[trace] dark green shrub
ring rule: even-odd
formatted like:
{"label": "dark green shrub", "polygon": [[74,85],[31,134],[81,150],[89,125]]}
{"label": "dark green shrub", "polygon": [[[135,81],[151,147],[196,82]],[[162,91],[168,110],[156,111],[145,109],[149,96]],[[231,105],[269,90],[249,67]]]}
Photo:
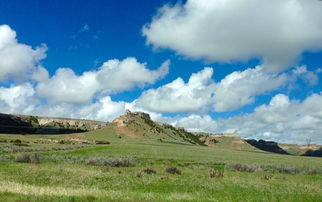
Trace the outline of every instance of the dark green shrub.
{"label": "dark green shrub", "polygon": [[101,140],[97,140],[96,139],[95,144],[110,144],[110,142],[108,141]]}
{"label": "dark green shrub", "polygon": [[147,168],[141,171],[144,173],[149,174],[156,174],[156,171],[155,170],[150,168]]}
{"label": "dark green shrub", "polygon": [[17,140],[12,140],[9,142],[16,144],[21,144],[23,142],[19,139],[15,139]]}
{"label": "dark green shrub", "polygon": [[180,175],[181,174],[181,170],[176,167],[168,167],[167,169],[166,167],[166,172],[172,174],[179,174]]}

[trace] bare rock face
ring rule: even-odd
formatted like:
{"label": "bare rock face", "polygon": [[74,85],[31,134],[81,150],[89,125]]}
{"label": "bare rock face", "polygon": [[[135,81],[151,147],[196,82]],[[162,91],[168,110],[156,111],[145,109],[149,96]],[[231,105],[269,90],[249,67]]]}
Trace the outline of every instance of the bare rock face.
{"label": "bare rock face", "polygon": [[151,119],[149,114],[148,113],[140,112],[131,112],[131,111],[127,109],[125,113],[125,116],[134,117],[138,116],[139,117],[147,119]]}

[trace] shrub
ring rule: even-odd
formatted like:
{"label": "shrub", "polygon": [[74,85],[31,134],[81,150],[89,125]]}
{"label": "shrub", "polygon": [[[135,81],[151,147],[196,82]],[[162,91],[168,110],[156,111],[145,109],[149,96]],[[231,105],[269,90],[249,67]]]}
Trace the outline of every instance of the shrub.
{"label": "shrub", "polygon": [[21,144],[23,142],[19,139],[15,139],[17,140],[12,140],[9,142],[16,144]]}
{"label": "shrub", "polygon": [[155,170],[150,168],[147,168],[141,171],[144,173],[149,174],[156,174],[156,171]]}
{"label": "shrub", "polygon": [[9,161],[9,156],[5,155],[0,155],[0,162],[5,162]]}
{"label": "shrub", "polygon": [[103,166],[120,167],[127,167],[134,166],[134,162],[133,159],[127,158],[113,158],[97,157],[93,157],[85,160],[85,164],[90,165],[99,166]]}
{"label": "shrub", "polygon": [[97,140],[96,139],[95,144],[110,144],[110,142],[108,141],[101,140]]}
{"label": "shrub", "polygon": [[0,139],[0,143],[7,143],[7,140],[5,139]]}
{"label": "shrub", "polygon": [[210,178],[215,178],[213,177],[220,178],[224,177],[224,171],[223,170],[219,170],[211,169],[210,171],[209,169],[209,174]]}
{"label": "shrub", "polygon": [[166,167],[166,172],[172,174],[179,174],[180,175],[181,174],[181,170],[180,170],[176,167],[168,167],[167,169]]}
{"label": "shrub", "polygon": [[25,163],[33,163],[37,164],[40,163],[40,155],[37,153],[29,154],[27,153],[24,153],[16,155],[15,160],[16,162]]}
{"label": "shrub", "polygon": [[57,143],[60,144],[71,144],[73,143],[69,140],[61,140]]}
{"label": "shrub", "polygon": [[231,163],[233,164],[229,164],[228,166],[231,170],[235,171],[244,172],[261,172],[262,170],[260,166],[254,165],[250,165],[238,163]]}
{"label": "shrub", "polygon": [[143,176],[142,172],[140,172],[135,175],[139,178],[141,178]]}
{"label": "shrub", "polygon": [[308,175],[317,174],[322,174],[322,170],[321,168],[305,167],[292,166],[282,165],[268,165],[264,167],[265,170],[269,172],[276,173],[293,174],[310,174]]}
{"label": "shrub", "polygon": [[261,178],[264,180],[270,180],[274,177],[271,175],[266,175]]}

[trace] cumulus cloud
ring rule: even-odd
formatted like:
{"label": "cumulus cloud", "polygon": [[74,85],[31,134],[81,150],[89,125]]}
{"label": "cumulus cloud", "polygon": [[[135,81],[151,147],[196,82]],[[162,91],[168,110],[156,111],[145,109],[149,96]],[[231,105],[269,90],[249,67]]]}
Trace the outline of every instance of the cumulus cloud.
{"label": "cumulus cloud", "polygon": [[173,49],[180,54],[193,58],[202,58],[211,61],[227,62],[238,61],[246,61],[252,58],[258,58],[262,59],[267,70],[274,71],[278,71],[295,64],[302,52],[321,50],[322,46],[322,2],[317,0],[273,0],[269,1],[255,0],[189,0],[184,4],[166,5],[160,9],[157,15],[153,18],[151,22],[143,27],[143,34],[146,38],[148,44],[158,47]]}
{"label": "cumulus cloud", "polygon": [[100,87],[100,86],[96,79],[96,72],[84,72],[82,76],[77,76],[72,69],[66,68],[61,68],[56,71],[54,76],[49,79],[45,80],[44,82],[40,82],[37,87],[37,91],[39,95],[46,98],[50,102],[59,102],[78,103],[82,103],[91,101],[91,100]]}
{"label": "cumulus cloud", "polygon": [[263,70],[263,66],[258,66],[255,68],[249,68],[243,71],[237,71],[233,72],[220,81],[217,85],[213,102],[215,111],[220,112],[229,111],[237,109],[245,105],[253,103],[255,100],[255,96],[266,92],[271,91],[280,87],[284,84],[289,81],[290,78],[285,74],[268,73]]}
{"label": "cumulus cloud", "polygon": [[39,104],[35,94],[35,91],[30,83],[23,83],[25,84],[18,85],[14,85],[10,87],[6,88],[4,87],[0,87],[0,111],[3,113],[18,113],[27,114],[32,112],[35,108],[37,104]]}
{"label": "cumulus cloud", "polygon": [[19,82],[22,82],[29,78],[30,74],[32,74],[38,67],[39,63],[42,59],[46,57],[45,53],[47,49],[46,45],[42,45],[34,49],[30,46],[23,44],[18,43],[16,36],[16,32],[7,25],[0,25],[0,81],[4,81],[8,80],[13,79]]}
{"label": "cumulus cloud", "polygon": [[127,58],[122,61],[114,59],[106,62],[96,71],[85,72],[81,75],[76,75],[72,69],[68,68],[59,68],[56,72],[54,76],[49,79],[44,79],[37,85],[37,91],[40,96],[45,97],[50,102],[63,102],[80,104],[88,102],[92,100],[95,94],[100,93],[104,94],[129,90],[137,86],[142,87],[148,84],[152,84],[167,74],[170,62],[166,61],[162,64],[160,68],[156,70],[150,70],[146,67],[146,63],[140,63],[134,58]]}
{"label": "cumulus cloud", "polygon": [[168,74],[169,69],[170,61],[168,60],[163,63],[159,69],[152,71],[146,68],[147,63],[140,63],[134,58],[129,57],[121,61],[116,59],[107,61],[102,65],[97,73],[97,77],[99,82],[101,83],[104,88],[114,91],[119,91],[128,90],[136,86],[140,86],[142,87],[147,84],[153,84],[157,80],[163,77]]}
{"label": "cumulus cloud", "polygon": [[199,109],[207,105],[212,97],[212,93],[214,90],[214,83],[211,78],[213,74],[213,68],[206,68],[198,73],[192,74],[188,82],[186,83],[180,78],[178,78],[172,82],[156,89],[151,89],[144,92],[136,102],[137,106],[151,111],[162,112],[181,112],[194,111]]}
{"label": "cumulus cloud", "polygon": [[178,78],[172,82],[156,89],[151,89],[143,92],[136,102],[137,106],[151,111],[160,112],[180,112],[203,111],[207,112],[212,104],[214,111],[219,112],[231,111],[239,108],[245,105],[253,103],[256,95],[262,94],[279,88],[291,80],[291,77],[284,73],[269,73],[263,70],[262,65],[255,68],[249,68],[243,71],[237,71],[233,72],[217,83],[212,80],[213,69],[208,67],[197,73],[192,74],[188,82],[186,83],[180,78]]}
{"label": "cumulus cloud", "polygon": [[112,101],[110,97],[108,96],[103,97],[92,103],[78,105],[66,103],[58,103],[50,104],[42,103],[31,83],[24,83],[20,85],[14,85],[8,88],[0,87],[0,110],[2,113],[25,114],[29,115],[50,116],[55,117],[78,118],[94,120],[106,121],[110,121],[124,113],[126,104],[130,104],[121,101],[117,102]]}
{"label": "cumulus cloud", "polygon": [[302,101],[296,100],[290,100],[289,97],[283,94],[276,94],[271,100],[269,104],[265,104],[255,108],[254,112],[249,114],[222,119],[213,120],[208,115],[204,116],[193,114],[186,117],[165,118],[163,119],[174,125],[185,127],[191,131],[205,131],[213,133],[230,132],[237,131],[242,138],[250,138],[270,140],[279,142],[296,143],[305,144],[307,139],[311,139],[318,144],[322,144],[322,92],[319,94],[313,94]]}
{"label": "cumulus cloud", "polygon": [[109,96],[105,96],[92,103],[78,105],[66,103],[45,104],[37,107],[32,111],[32,114],[43,116],[57,117],[78,118],[92,120],[107,121],[111,121],[115,118],[123,114],[125,110],[125,102],[120,101],[120,102],[113,102]]}

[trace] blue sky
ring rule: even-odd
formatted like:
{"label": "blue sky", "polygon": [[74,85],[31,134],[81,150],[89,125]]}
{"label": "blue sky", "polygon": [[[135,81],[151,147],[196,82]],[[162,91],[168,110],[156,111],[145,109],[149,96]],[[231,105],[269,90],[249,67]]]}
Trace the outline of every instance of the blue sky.
{"label": "blue sky", "polygon": [[322,3],[316,0],[304,3],[299,0],[288,0],[265,2],[258,0],[249,0],[248,5],[239,0],[199,0],[178,1],[162,0],[138,1],[95,0],[91,1],[48,1],[32,0],[16,1],[2,0],[0,4],[0,58],[0,109],[2,113],[15,113],[82,118],[110,121],[121,114],[127,109],[149,112],[155,120],[167,122],[177,126],[183,126],[192,131],[223,132],[237,131],[242,137],[272,140],[281,142],[304,143],[308,137],[317,143],[322,143],[322,121],[322,68]]}

